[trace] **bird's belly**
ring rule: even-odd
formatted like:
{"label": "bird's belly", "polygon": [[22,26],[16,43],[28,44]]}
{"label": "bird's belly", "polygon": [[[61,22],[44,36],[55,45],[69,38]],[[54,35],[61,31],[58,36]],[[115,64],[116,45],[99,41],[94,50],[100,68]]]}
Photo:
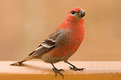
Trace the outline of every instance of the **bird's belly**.
{"label": "bird's belly", "polygon": [[55,63],[59,61],[64,61],[68,59],[69,57],[73,55],[73,53],[75,53],[77,49],[78,46],[79,48],[79,45],[71,44],[68,45],[55,48],[49,52],[44,54],[44,55],[41,56],[41,60],[45,61],[43,62],[51,63]]}
{"label": "bird's belly", "polygon": [[41,60],[42,60],[47,63],[55,63],[61,60],[59,59],[61,58],[56,58],[50,55],[46,54],[44,54],[43,56],[42,54]]}
{"label": "bird's belly", "polygon": [[44,54],[45,55],[42,55],[41,59],[46,62],[51,63],[55,63],[59,61],[66,61],[69,57],[70,59],[70,55],[71,56],[76,52],[80,45],[82,41],[82,38],[78,37],[79,38],[72,38],[70,39],[72,40],[68,39],[68,43],[63,41],[60,42],[62,43],[58,44],[62,46],[58,46],[53,49],[49,52]]}
{"label": "bird's belly", "polygon": [[47,63],[55,63],[60,61],[64,61],[68,59],[72,54],[66,55],[62,57],[57,57],[46,54],[45,54],[41,56],[41,60],[42,60]]}
{"label": "bird's belly", "polygon": [[79,41],[79,42],[75,40],[75,42],[70,42],[66,45],[60,46],[62,47],[57,47],[52,50],[49,52],[43,55],[42,60],[46,62],[53,62],[54,63],[60,61],[65,61],[66,60],[76,52],[78,48],[81,43],[81,41]]}

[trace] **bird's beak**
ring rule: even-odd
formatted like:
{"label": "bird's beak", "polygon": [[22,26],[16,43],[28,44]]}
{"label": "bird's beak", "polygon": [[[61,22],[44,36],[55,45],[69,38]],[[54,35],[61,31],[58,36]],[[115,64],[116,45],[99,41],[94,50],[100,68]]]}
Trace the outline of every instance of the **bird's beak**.
{"label": "bird's beak", "polygon": [[86,11],[83,10],[79,11],[78,16],[80,17],[84,17],[85,16],[85,12]]}

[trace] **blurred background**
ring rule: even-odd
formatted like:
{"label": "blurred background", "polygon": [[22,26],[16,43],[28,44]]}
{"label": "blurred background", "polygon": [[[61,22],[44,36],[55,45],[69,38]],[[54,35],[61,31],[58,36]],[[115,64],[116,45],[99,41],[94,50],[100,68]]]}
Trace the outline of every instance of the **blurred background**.
{"label": "blurred background", "polygon": [[67,15],[68,11],[72,8],[77,7],[81,7],[86,11],[85,22],[85,37],[83,41],[83,42],[78,50],[70,59],[71,60],[78,60],[87,61],[98,60],[102,61],[113,60],[121,60],[121,0],[0,0],[0,60],[20,60],[24,58],[38,46],[42,40],[46,38],[50,33],[54,32],[57,27],[62,23]]}

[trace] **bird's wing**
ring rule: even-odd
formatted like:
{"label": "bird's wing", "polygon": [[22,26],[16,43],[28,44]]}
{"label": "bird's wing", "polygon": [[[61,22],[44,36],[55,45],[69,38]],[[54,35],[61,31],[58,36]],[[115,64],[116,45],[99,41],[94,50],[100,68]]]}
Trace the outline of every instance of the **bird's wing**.
{"label": "bird's wing", "polygon": [[43,55],[43,54],[48,52],[52,50],[61,40],[63,38],[64,40],[65,34],[64,30],[57,30],[57,31],[48,36],[48,38],[42,41],[40,45],[38,46],[36,50],[34,50],[31,54],[30,52],[29,56],[39,56]]}

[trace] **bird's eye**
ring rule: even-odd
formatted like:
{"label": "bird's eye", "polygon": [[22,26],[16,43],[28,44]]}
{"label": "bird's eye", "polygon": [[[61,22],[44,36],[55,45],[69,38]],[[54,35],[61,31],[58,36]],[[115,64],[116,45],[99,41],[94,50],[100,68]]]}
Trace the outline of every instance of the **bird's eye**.
{"label": "bird's eye", "polygon": [[71,11],[72,14],[76,13],[74,12],[76,11]]}

